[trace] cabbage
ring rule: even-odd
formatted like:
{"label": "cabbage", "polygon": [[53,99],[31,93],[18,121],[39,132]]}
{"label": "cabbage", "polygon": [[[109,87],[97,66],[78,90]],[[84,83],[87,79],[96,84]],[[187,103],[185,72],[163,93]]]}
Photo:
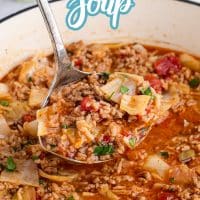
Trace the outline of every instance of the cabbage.
{"label": "cabbage", "polygon": [[144,164],[144,167],[145,169],[157,174],[162,178],[164,178],[169,170],[170,168],[170,166],[157,155],[152,155],[148,156]]}
{"label": "cabbage", "polygon": [[194,71],[199,72],[200,72],[200,61],[196,59],[192,56],[184,53],[185,54],[181,54],[180,57],[180,61],[182,65]]}
{"label": "cabbage", "polygon": [[39,186],[39,179],[37,165],[31,160],[17,160],[15,159],[16,166],[17,166],[15,171],[11,172],[9,172],[6,170],[2,171],[2,172],[0,175],[0,181],[3,182],[8,182],[13,183],[19,185],[27,185],[36,187]]}
{"label": "cabbage", "polygon": [[21,69],[19,75],[19,82],[27,83],[29,78],[32,77],[35,71],[37,66],[37,62],[32,59],[32,60],[27,61],[22,64]]}
{"label": "cabbage", "polygon": [[24,188],[20,188],[14,196],[12,200],[36,200],[36,192],[34,187],[26,186],[22,187]]}
{"label": "cabbage", "polygon": [[0,116],[0,139],[3,139],[9,136],[11,130],[10,129],[5,119],[1,114]]}
{"label": "cabbage", "polygon": [[152,96],[142,95],[136,95],[132,96],[128,95],[122,95],[121,103],[120,105],[120,109],[127,112],[128,114],[133,115],[145,115],[146,113],[146,109],[150,101],[151,97]]}
{"label": "cabbage", "polygon": [[26,102],[15,101],[10,103],[8,108],[4,115],[7,121],[12,121],[10,122],[17,121],[22,118],[22,116],[26,114],[29,110],[28,106]]}
{"label": "cabbage", "polygon": [[37,135],[40,136],[44,136],[48,134],[48,131],[47,124],[46,124],[48,120],[48,115],[50,108],[51,107],[46,107],[37,111],[37,116],[38,128]]}
{"label": "cabbage", "polygon": [[37,136],[38,124],[37,120],[36,120],[29,122],[25,122],[23,125],[24,132],[29,135],[34,137]]}
{"label": "cabbage", "polygon": [[102,92],[104,93],[107,98],[117,103],[121,102],[120,101],[121,93],[120,95],[119,89],[123,81],[121,80],[123,79],[116,78],[109,82],[105,85],[101,87]]}
{"label": "cabbage", "polygon": [[41,89],[35,88],[31,88],[30,94],[28,102],[29,106],[34,107],[40,107],[41,105],[41,104],[47,95],[48,90],[45,88],[39,88]]}
{"label": "cabbage", "polygon": [[112,200],[119,200],[120,198],[112,192],[109,188],[107,184],[103,184],[105,185],[102,185],[99,191],[99,193],[107,199]]}
{"label": "cabbage", "polygon": [[50,175],[46,173],[40,169],[39,171],[39,175],[44,178],[48,179],[52,181],[59,182],[66,182],[64,181],[69,182],[71,182],[75,180],[76,178],[77,180],[78,175],[77,173],[73,173],[68,175],[68,176],[52,175]]}

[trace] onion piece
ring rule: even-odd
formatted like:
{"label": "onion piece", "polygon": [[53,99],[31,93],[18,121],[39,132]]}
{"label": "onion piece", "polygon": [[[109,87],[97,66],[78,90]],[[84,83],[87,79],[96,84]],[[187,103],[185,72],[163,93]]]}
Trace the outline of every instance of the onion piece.
{"label": "onion piece", "polygon": [[0,115],[0,139],[3,139],[9,136],[10,135],[10,131],[11,131],[4,117],[2,116],[4,115]]}
{"label": "onion piece", "polygon": [[39,88],[41,89],[35,88],[31,88],[30,94],[28,102],[29,106],[34,107],[39,107],[45,98],[47,94],[48,90],[45,88]]}
{"label": "onion piece", "polygon": [[120,109],[127,112],[128,114],[133,115],[145,115],[146,113],[146,109],[148,105],[151,98],[151,96],[143,95],[136,95],[132,96],[128,95],[122,95],[121,103],[120,105]]}
{"label": "onion piece", "polygon": [[1,175],[0,176],[0,181],[3,182],[8,182],[13,183],[19,185],[27,185],[37,187],[39,186],[39,180],[37,166],[32,160],[17,160],[15,159],[16,166],[17,166],[16,170],[12,172],[8,172],[7,170],[2,171]]}
{"label": "onion piece", "polygon": [[170,168],[170,166],[157,155],[149,155],[144,164],[144,167],[145,169],[157,174],[162,178],[164,178],[169,170]]}
{"label": "onion piece", "polygon": [[39,170],[39,175],[44,178],[48,179],[52,181],[61,182],[66,182],[64,181],[69,182],[71,182],[77,178],[78,176],[79,175],[75,173],[68,176],[52,175],[50,175],[46,173],[40,169]]}
{"label": "onion piece", "polygon": [[110,200],[119,200],[120,198],[112,192],[109,188],[107,184],[103,184],[105,185],[102,185],[99,191],[99,193],[105,197]]}

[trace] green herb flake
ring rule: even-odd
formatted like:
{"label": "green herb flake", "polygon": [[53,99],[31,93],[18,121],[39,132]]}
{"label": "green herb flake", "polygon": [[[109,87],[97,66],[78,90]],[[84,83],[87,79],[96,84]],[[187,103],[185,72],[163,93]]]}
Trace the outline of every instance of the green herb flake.
{"label": "green herb flake", "polygon": [[148,89],[143,89],[142,88],[141,93],[144,95],[152,96],[153,95],[150,87],[146,88]]}
{"label": "green herb flake", "polygon": [[9,102],[5,100],[1,100],[0,102],[0,106],[1,105],[5,107],[9,106]]}
{"label": "green herb flake", "polygon": [[194,89],[198,87],[200,84],[200,79],[198,78],[193,78],[193,79],[189,81],[189,86]]}
{"label": "green herb flake", "polygon": [[120,93],[125,94],[129,92],[129,88],[123,85],[120,87]]}
{"label": "green herb flake", "polygon": [[60,127],[62,127],[62,129],[68,129],[70,127],[68,125],[64,124]]}
{"label": "green herb flake", "polygon": [[54,144],[50,144],[50,146],[52,149],[56,147],[56,145]]}
{"label": "green herb flake", "polygon": [[39,184],[41,185],[45,185],[46,183],[43,179],[39,179]]}
{"label": "green herb flake", "polygon": [[109,79],[110,73],[108,72],[102,72],[100,75],[101,78],[105,81],[107,81]]}
{"label": "green herb flake", "polygon": [[6,166],[6,170],[10,172],[14,171],[16,169],[16,165],[12,157],[11,156],[7,158]]}
{"label": "green herb flake", "polygon": [[66,200],[75,200],[73,196],[72,195]]}
{"label": "green herb flake", "polygon": [[160,157],[161,155],[164,159],[168,159],[169,157],[169,153],[166,151],[161,151],[160,153]]}
{"label": "green herb flake", "polygon": [[101,146],[96,146],[94,150],[94,154],[98,156],[104,155],[108,155],[113,153],[114,152],[114,148],[113,145],[99,145]]}
{"label": "green herb flake", "polygon": [[108,98],[108,100],[112,100],[111,99],[115,93],[114,90]]}
{"label": "green herb flake", "polygon": [[175,183],[175,178],[174,177],[170,177],[169,180],[170,183],[173,184]]}
{"label": "green herb flake", "polygon": [[31,82],[33,81],[32,78],[33,77],[28,77],[28,80],[26,81]]}
{"label": "green herb flake", "polygon": [[132,147],[130,148],[134,148],[135,147],[136,139],[132,137],[129,139],[129,145]]}
{"label": "green herb flake", "polygon": [[39,159],[39,156],[35,155],[33,155],[32,158],[33,162],[34,161]]}

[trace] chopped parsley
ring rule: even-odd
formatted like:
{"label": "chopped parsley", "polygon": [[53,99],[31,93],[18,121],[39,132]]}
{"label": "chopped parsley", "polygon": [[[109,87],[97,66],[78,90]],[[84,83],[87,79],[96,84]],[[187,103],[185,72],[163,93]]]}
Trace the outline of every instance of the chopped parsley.
{"label": "chopped parsley", "polygon": [[5,107],[9,106],[9,102],[5,100],[1,100],[0,102],[0,106],[1,105]]}
{"label": "chopped parsley", "polygon": [[45,185],[46,184],[45,180],[41,179],[39,179],[39,184],[41,185]]}
{"label": "chopped parsley", "polygon": [[100,75],[101,78],[105,81],[107,81],[109,79],[110,73],[106,72],[102,72]]}
{"label": "chopped parsley", "polygon": [[108,155],[113,153],[114,152],[114,148],[113,145],[99,145],[101,146],[96,146],[94,150],[94,154],[98,156],[104,155]]}
{"label": "chopped parsley", "polygon": [[33,155],[32,158],[33,162],[34,161],[39,159],[39,156],[35,155]]}
{"label": "chopped parsley", "polygon": [[70,127],[68,125],[64,124],[60,127],[63,129],[68,129]]}
{"label": "chopped parsley", "polygon": [[32,80],[33,82],[32,77],[28,77],[28,82],[32,82]]}
{"label": "chopped parsley", "polygon": [[57,145],[54,144],[50,144],[51,149],[55,148]]}
{"label": "chopped parsley", "polygon": [[129,88],[123,85],[120,87],[120,93],[124,94],[128,92],[129,90]]}
{"label": "chopped parsley", "polygon": [[112,100],[111,99],[115,93],[114,90],[108,98],[108,100]]}
{"label": "chopped parsley", "polygon": [[11,156],[7,158],[6,166],[6,170],[10,172],[14,171],[16,169],[16,165],[12,157]]}
{"label": "chopped parsley", "polygon": [[129,139],[129,145],[132,147],[130,148],[134,148],[135,147],[136,139],[132,137]]}
{"label": "chopped parsley", "polygon": [[169,153],[166,151],[161,151],[160,154],[164,159],[168,159],[169,157]]}
{"label": "chopped parsley", "polygon": [[72,195],[66,200],[75,200],[73,196]]}
{"label": "chopped parsley", "polygon": [[142,88],[141,93],[144,95],[152,96],[153,95],[150,87],[146,88],[148,89],[143,89]]}
{"label": "chopped parsley", "polygon": [[174,177],[170,177],[169,180],[169,182],[173,184],[174,182],[175,184],[175,178]]}
{"label": "chopped parsley", "polygon": [[192,88],[197,88],[200,84],[200,79],[198,78],[193,78],[193,79],[189,81],[189,86]]}

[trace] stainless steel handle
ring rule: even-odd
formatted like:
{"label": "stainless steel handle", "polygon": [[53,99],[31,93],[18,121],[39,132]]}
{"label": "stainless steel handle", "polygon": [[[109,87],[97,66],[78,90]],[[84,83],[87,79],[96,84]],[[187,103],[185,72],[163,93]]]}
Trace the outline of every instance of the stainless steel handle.
{"label": "stainless steel handle", "polygon": [[[58,65],[61,63],[69,64],[69,68],[71,64],[68,56],[63,42],[55,20],[51,9],[49,5],[48,0],[36,0],[37,2],[44,19],[45,23],[49,33],[53,48],[54,52],[54,54],[56,57]],[[59,69],[58,69],[59,71],[61,70]]]}

